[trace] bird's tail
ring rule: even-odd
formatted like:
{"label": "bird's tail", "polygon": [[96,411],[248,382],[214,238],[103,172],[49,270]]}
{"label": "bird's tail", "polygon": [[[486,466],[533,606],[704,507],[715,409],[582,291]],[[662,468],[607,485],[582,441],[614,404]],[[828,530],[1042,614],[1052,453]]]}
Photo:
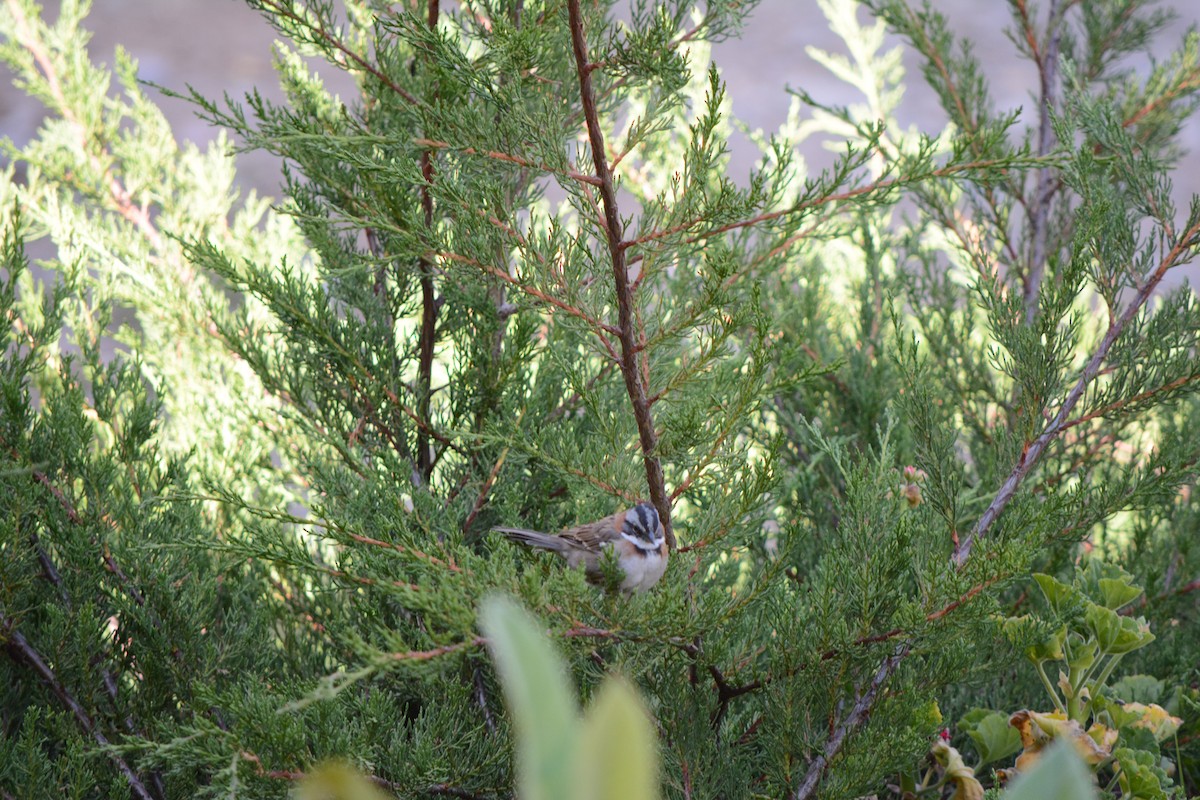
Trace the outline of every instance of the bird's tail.
{"label": "bird's tail", "polygon": [[537,548],[549,550],[560,553],[565,552],[566,544],[560,537],[520,528],[497,527],[492,530],[503,534],[512,541]]}

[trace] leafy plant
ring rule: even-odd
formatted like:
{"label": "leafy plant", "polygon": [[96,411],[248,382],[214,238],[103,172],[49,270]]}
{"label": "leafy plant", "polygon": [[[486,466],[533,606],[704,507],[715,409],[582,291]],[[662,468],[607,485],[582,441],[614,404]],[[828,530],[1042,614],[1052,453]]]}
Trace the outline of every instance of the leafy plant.
{"label": "leafy plant", "polygon": [[970,737],[980,758],[978,767],[997,762],[1020,750],[1012,769],[996,770],[1001,782],[1031,770],[1055,742],[1072,746],[1083,761],[1119,796],[1157,800],[1182,794],[1169,776],[1177,767],[1162,746],[1171,743],[1183,721],[1155,701],[1165,698],[1176,712],[1185,704],[1195,707],[1194,689],[1164,692],[1164,683],[1146,675],[1130,675],[1113,681],[1116,666],[1128,655],[1155,640],[1145,620],[1128,614],[1128,609],[1143,593],[1125,570],[1092,558],[1069,585],[1046,574],[1033,575],[1049,610],[1043,619],[1029,615],[1007,618],[1002,625],[1008,638],[1024,645],[1024,652],[1035,669],[1052,706],[1047,711],[1021,710],[1011,714],[975,708],[961,719],[958,727]]}

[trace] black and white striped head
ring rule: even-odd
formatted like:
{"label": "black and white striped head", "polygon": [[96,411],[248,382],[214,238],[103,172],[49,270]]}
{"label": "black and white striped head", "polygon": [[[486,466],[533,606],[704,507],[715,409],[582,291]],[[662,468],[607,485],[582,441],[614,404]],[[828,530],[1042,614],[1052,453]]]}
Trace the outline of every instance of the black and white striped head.
{"label": "black and white striped head", "polygon": [[641,550],[650,551],[658,550],[664,544],[664,535],[658,514],[654,506],[648,503],[640,503],[626,513],[621,532],[622,537],[633,544]]}

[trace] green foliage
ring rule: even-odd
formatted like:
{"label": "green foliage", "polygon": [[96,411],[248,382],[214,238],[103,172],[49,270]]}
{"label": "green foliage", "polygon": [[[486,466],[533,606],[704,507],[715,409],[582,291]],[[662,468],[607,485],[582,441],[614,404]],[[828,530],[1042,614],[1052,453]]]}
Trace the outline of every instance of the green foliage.
{"label": "green foliage", "polygon": [[[283,97],[208,98],[171,86],[230,136],[206,152],[176,142],[131,59],[119,51],[110,70],[87,56],[86,3],[66,2],[51,26],[31,0],[3,0],[0,56],[49,114],[33,143],[5,146],[0,281],[0,789],[15,796],[280,797],[299,791],[488,799],[514,793],[511,738],[540,752],[658,750],[665,798],[853,797],[890,791],[983,792],[973,766],[936,734],[953,718],[989,765],[1015,752],[1008,719],[971,708],[1033,708],[1048,690],[1065,718],[1026,716],[1027,730],[1099,720],[1118,734],[1100,768],[1126,795],[1200,791],[1199,608],[1199,306],[1190,288],[1165,291],[1166,278],[1200,249],[1200,203],[1176,210],[1169,179],[1200,94],[1200,50],[1192,33],[1171,53],[1153,38],[1164,17],[1138,3],[1014,4],[1011,37],[1039,94],[1026,110],[999,108],[987,90],[988,68],[934,10],[897,1],[820,3],[849,55],[813,52],[862,102],[824,107],[798,88],[779,132],[747,132],[764,156],[744,180],[727,174],[732,104],[708,48],[737,29],[752,3],[507,1],[412,5],[363,0],[250,0],[276,28]],[[649,499],[670,528],[671,564],[653,592],[622,599],[488,531],[498,524],[553,532]],[[477,608],[498,591],[534,610],[567,667],[516,667],[533,644],[478,630]],[[915,52],[951,123],[942,130],[905,129],[896,121],[906,82],[902,47],[886,49],[890,30]],[[282,200],[237,196],[227,141],[277,155],[286,168]],[[607,736],[637,716],[603,680],[625,674],[656,723],[652,738]],[[796,148],[807,138],[840,154],[827,171],[812,173]],[[530,731],[522,711],[541,701],[560,722]],[[1014,623],[1034,582],[1050,611]],[[353,80],[353,95],[332,95],[313,65]],[[53,251],[30,270],[24,242]],[[596,716],[579,731],[576,691]]]}
{"label": "green foliage", "polygon": [[[1024,650],[1035,669],[1055,710],[1046,713],[1024,710],[1011,715],[975,708],[960,720],[960,727],[971,738],[983,764],[995,762],[1022,749],[1014,770],[998,770],[999,775],[1023,774],[1044,758],[1042,754],[1055,740],[1071,744],[1097,773],[1109,779],[1108,787],[1119,787],[1119,796],[1148,799],[1181,796],[1169,776],[1177,768],[1161,745],[1175,737],[1183,721],[1155,701],[1168,696],[1163,682],[1146,675],[1130,675],[1110,683],[1117,665],[1130,653],[1153,642],[1146,620],[1116,613],[1142,596],[1141,587],[1132,584],[1133,577],[1122,568],[1093,559],[1068,584],[1041,573],[1033,576],[1049,608],[1049,625],[1039,625],[1030,615],[1004,620],[1005,634],[1022,645],[1032,637],[1035,643]],[[1197,699],[1195,690],[1179,687],[1175,693]],[[1057,666],[1058,680],[1053,684],[1049,676]]]}

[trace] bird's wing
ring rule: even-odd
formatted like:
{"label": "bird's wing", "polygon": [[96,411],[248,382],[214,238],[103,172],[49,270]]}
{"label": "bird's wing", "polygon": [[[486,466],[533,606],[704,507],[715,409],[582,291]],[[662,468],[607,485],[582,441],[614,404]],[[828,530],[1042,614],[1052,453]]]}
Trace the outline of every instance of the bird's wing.
{"label": "bird's wing", "polygon": [[602,519],[566,530],[559,534],[559,538],[570,542],[579,548],[591,552],[597,552],[604,544],[620,540],[620,535],[624,522],[626,511],[621,511]]}

